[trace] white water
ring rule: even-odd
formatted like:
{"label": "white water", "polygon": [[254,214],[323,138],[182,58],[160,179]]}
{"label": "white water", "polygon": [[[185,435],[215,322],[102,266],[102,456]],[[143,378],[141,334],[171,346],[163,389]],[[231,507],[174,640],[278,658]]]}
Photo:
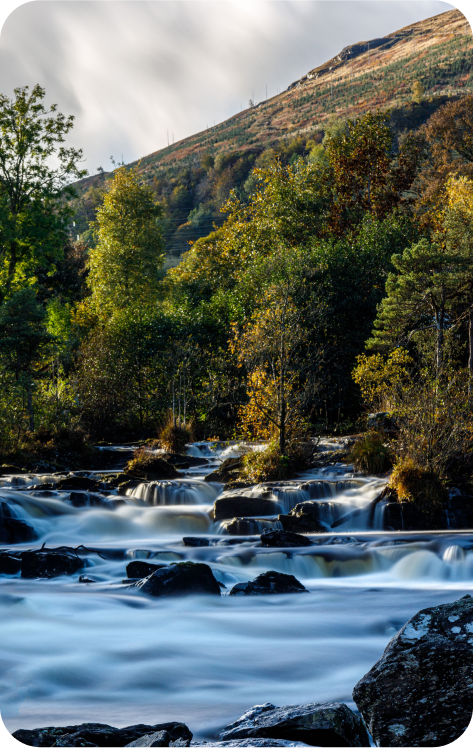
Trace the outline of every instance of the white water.
{"label": "white water", "polygon": [[[5,477],[0,497],[7,498],[16,515],[33,525],[40,538],[26,547],[70,545],[99,549],[104,557],[89,552],[84,573],[97,583],[79,584],[79,574],[50,580],[32,580],[0,576],[0,710],[8,729],[90,721],[106,722],[120,726],[139,722],[154,723],[176,719],[185,721],[197,736],[208,739],[254,704],[268,702],[280,704],[341,700],[351,705],[351,689],[378,659],[391,636],[419,609],[454,600],[473,590],[473,533],[387,533],[379,529],[367,531],[367,514],[363,512],[333,531],[330,523],[353,510],[367,508],[383,487],[382,481],[355,478],[349,468],[340,467],[308,474],[295,481],[245,489],[247,495],[273,497],[286,511],[305,500],[321,502],[328,533],[312,537],[314,546],[292,549],[271,549],[258,546],[259,538],[229,538],[224,526],[211,520],[212,504],[223,487],[203,482],[193,468],[185,479],[138,486],[117,509],[76,508],[67,503],[68,492],[23,491]],[[148,558],[157,563],[171,563],[184,559],[207,562],[228,592],[235,583],[252,579],[267,569],[295,575],[311,594],[255,597],[151,599],[123,586],[126,565],[132,558]],[[188,547],[181,542],[184,535],[206,535],[214,544],[208,547]],[[218,460],[208,445],[200,444],[189,448],[199,457],[209,452],[213,463],[200,473],[211,471]],[[257,530],[278,521],[276,517],[252,519]],[[236,445],[217,448],[218,453],[238,453]],[[38,475],[21,485],[39,485]]]}

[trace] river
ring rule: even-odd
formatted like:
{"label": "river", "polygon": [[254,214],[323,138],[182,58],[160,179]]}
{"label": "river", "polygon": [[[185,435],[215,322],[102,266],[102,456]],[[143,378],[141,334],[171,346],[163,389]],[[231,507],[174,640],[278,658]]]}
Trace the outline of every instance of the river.
{"label": "river", "polygon": [[[13,548],[75,546],[82,544],[99,552],[86,554],[88,567],[74,576],[40,580],[0,575],[0,710],[7,729],[97,721],[122,726],[140,722],[151,724],[173,720],[184,721],[197,737],[209,740],[252,705],[271,702],[277,705],[342,700],[352,707],[351,690],[381,655],[392,635],[419,609],[455,600],[473,590],[473,532],[390,532],[383,529],[381,511],[369,530],[366,515],[360,512],[336,531],[330,529],[331,522],[355,509],[367,507],[384,486],[380,479],[356,477],[347,465],[311,472],[269,490],[285,511],[308,498],[323,502],[328,532],[312,536],[314,546],[286,550],[261,548],[258,536],[248,539],[227,535],[225,522],[213,522],[210,515],[214,499],[221,494],[224,486],[202,480],[221,458],[238,453],[235,445],[220,450],[205,442],[188,446],[189,454],[210,457],[209,465],[188,469],[186,478],[135,487],[115,510],[94,507],[72,507],[67,492],[40,488],[51,476],[1,477],[0,497],[7,498],[17,517],[33,525],[40,539]],[[211,597],[149,598],[123,585],[126,564],[135,557],[165,563],[186,559],[208,562],[227,593],[235,583],[252,579],[264,570],[276,570],[295,575],[311,594],[252,597]],[[181,540],[188,535],[210,538],[212,546],[190,548]],[[255,522],[255,532],[278,524],[276,516]],[[80,573],[97,580],[91,584],[78,583]]]}

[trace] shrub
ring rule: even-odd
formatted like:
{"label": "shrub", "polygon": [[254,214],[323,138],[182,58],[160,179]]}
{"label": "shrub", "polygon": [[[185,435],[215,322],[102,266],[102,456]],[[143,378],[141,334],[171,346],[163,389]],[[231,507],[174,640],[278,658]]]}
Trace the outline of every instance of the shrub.
{"label": "shrub", "polygon": [[387,470],[391,467],[392,463],[390,448],[385,442],[387,437],[378,431],[368,431],[362,438],[356,441],[351,451],[350,458],[354,465],[357,471],[367,474],[374,474],[381,473]]}
{"label": "shrub", "polygon": [[286,454],[281,454],[278,442],[272,441],[263,451],[250,451],[242,457],[241,479],[253,483],[257,483],[278,480],[286,480],[292,477],[294,473],[307,467],[314,448],[311,442],[293,442],[288,445]]}
{"label": "shrub", "polygon": [[168,416],[164,424],[160,430],[158,436],[161,448],[166,452],[172,454],[181,454],[185,448],[186,444],[194,440],[193,425],[189,420],[186,424],[176,425],[171,411]]}
{"label": "shrub", "polygon": [[395,490],[399,501],[404,502],[412,502],[425,511],[430,511],[440,508],[442,504],[448,497],[447,491],[438,476],[426,469],[418,466],[411,458],[397,460],[390,479],[389,486]]}

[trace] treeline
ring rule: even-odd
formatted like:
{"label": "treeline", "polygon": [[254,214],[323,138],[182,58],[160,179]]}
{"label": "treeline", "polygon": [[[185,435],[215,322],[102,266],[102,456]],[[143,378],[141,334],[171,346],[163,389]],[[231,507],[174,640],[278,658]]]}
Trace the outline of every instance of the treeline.
{"label": "treeline", "polygon": [[[472,273],[469,251],[472,219],[473,97],[444,104],[419,131],[397,135],[387,114],[378,111],[353,120],[332,120],[321,140],[286,142],[261,154],[205,155],[197,167],[225,221],[211,232],[198,208],[194,216],[202,231],[177,268],[163,271],[167,207],[173,199],[186,214],[195,182],[177,180],[166,195],[142,180],[138,171],[121,166],[98,197],[90,246],[68,240],[73,215],[68,180],[79,175],[80,152],[63,147],[63,138],[73,121],[43,107],[44,90],[17,89],[14,100],[1,98],[3,176],[25,165],[19,204],[8,180],[0,174],[1,197],[2,303],[0,308],[1,450],[6,457],[74,432],[96,440],[121,441],[156,436],[165,422],[198,438],[242,436],[277,439],[281,456],[305,433],[353,429],[365,407],[390,410],[395,390],[405,374],[425,394],[455,384],[457,405],[468,418],[469,368],[473,370]],[[230,169],[240,188],[227,192],[223,179]],[[54,170],[47,164],[53,151],[61,164]],[[14,128],[20,116],[26,126]],[[364,354],[366,343],[376,352]]]}

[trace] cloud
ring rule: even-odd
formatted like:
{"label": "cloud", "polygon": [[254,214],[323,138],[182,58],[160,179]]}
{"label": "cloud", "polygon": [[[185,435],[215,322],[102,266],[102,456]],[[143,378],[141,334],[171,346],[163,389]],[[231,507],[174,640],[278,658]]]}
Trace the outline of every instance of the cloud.
{"label": "cloud", "polygon": [[287,1],[283,0],[192,0],[107,2],[56,0],[31,2],[16,9],[4,24],[0,39],[0,90],[10,96],[15,86],[40,84],[46,89],[49,102],[57,102],[61,111],[74,114],[77,119],[69,143],[84,149],[88,171],[94,173],[99,165],[108,168],[110,155],[127,163],[167,145],[167,136],[178,140],[225,119],[246,106],[251,97],[258,101],[277,92],[351,43],[385,35],[408,24],[450,9],[452,5],[436,1],[364,0]]}

